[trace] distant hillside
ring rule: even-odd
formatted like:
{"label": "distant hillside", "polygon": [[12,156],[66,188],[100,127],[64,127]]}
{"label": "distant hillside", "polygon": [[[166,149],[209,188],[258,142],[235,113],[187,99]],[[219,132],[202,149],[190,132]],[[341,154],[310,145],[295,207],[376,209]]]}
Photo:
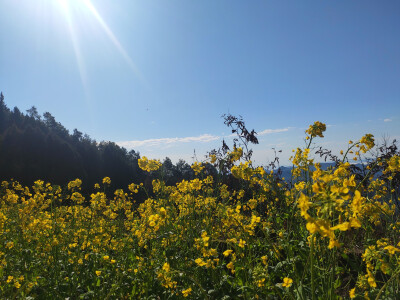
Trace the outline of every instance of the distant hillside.
{"label": "distant hillside", "polygon": [[[279,169],[279,172],[281,172],[281,177],[284,178],[286,179],[284,180],[288,182],[290,181],[292,177],[291,172],[293,168],[293,167],[282,166],[278,169],[274,171],[277,173]],[[322,170],[326,170],[330,167],[334,167],[336,163],[332,162],[321,162],[320,165]],[[359,164],[353,164],[352,166],[357,168],[362,171],[363,169],[364,171],[364,167],[363,165],[358,163]],[[374,176],[378,176],[381,174],[379,173]],[[315,168],[312,168],[312,170],[315,170]]]}
{"label": "distant hillside", "polygon": [[[32,185],[34,181],[39,179],[61,185],[65,185],[71,180],[78,178],[82,180],[84,190],[91,191],[95,183],[99,183],[106,176],[110,177],[112,182],[110,189],[125,188],[131,183],[144,182],[151,186],[151,176],[138,167],[139,153],[133,150],[129,151],[112,142],[102,142],[98,143],[75,128],[72,134],[47,111],[41,116],[34,106],[24,114],[16,107],[11,111],[5,103],[2,92],[0,98],[0,181],[14,179],[26,185]],[[172,184],[181,180],[193,178],[194,174],[189,165],[183,161],[179,161],[175,166],[168,157],[164,161],[164,177],[167,183]]]}

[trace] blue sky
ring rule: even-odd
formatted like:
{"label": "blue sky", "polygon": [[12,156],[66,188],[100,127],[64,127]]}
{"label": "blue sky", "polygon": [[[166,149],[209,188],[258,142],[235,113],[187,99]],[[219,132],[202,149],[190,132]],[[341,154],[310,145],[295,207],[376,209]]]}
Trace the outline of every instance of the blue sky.
{"label": "blue sky", "polygon": [[201,161],[207,150],[220,146],[222,139],[230,134],[221,117],[225,113],[243,116],[248,128],[264,134],[259,135],[260,144],[254,147],[254,160],[261,165],[273,159],[271,148],[282,149],[281,162],[286,165],[293,148],[303,146],[304,130],[316,120],[329,124],[325,138],[318,143],[337,151],[345,147],[349,139],[356,140],[366,133],[373,133],[379,140],[384,136],[400,139],[400,1],[211,1],[57,0],[0,0],[0,86],[10,107],[18,106],[23,112],[34,104],[40,113],[48,111],[69,130],[77,128],[98,141],[111,140],[153,158],[169,157],[176,162],[180,157],[191,163],[194,150]]}

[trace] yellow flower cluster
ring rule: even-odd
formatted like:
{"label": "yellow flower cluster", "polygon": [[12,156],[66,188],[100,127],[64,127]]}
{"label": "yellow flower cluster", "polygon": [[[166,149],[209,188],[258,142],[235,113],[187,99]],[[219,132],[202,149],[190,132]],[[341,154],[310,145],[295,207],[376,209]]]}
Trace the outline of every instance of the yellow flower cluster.
{"label": "yellow flower cluster", "polygon": [[234,150],[228,154],[232,163],[233,162],[240,160],[243,155],[243,149],[240,147],[236,147],[238,148],[234,148]]}
{"label": "yellow flower cluster", "polygon": [[326,129],[326,125],[325,124],[318,121],[317,121],[312,125],[310,125],[306,132],[310,137],[314,137],[318,136],[322,138],[323,137],[324,137],[323,133]]}
{"label": "yellow flower cluster", "polygon": [[103,185],[104,184],[110,185],[111,183],[111,179],[108,177],[104,177],[102,181]]}
{"label": "yellow flower cluster", "polygon": [[161,166],[162,165],[160,161],[156,160],[150,160],[145,156],[144,156],[138,160],[138,164],[141,169],[148,172],[154,171],[158,170]]}
{"label": "yellow flower cluster", "polygon": [[282,286],[285,287],[289,288],[292,284],[293,283],[293,279],[287,277],[286,276],[283,280]]}
{"label": "yellow flower cluster", "polygon": [[360,143],[361,143],[360,150],[364,153],[371,149],[375,146],[374,138],[372,134],[367,134],[361,138]]}
{"label": "yellow flower cluster", "polygon": [[205,168],[201,163],[197,162],[195,162],[191,167],[195,173],[195,175],[197,175]]}
{"label": "yellow flower cluster", "polygon": [[175,289],[177,285],[177,282],[173,280],[172,280],[170,267],[169,263],[166,262],[158,273],[157,277],[160,281],[163,287],[170,289]]}
{"label": "yellow flower cluster", "polygon": [[79,179],[77,179],[68,183],[68,189],[70,190],[74,188],[80,189],[79,188],[81,187],[82,181]]}
{"label": "yellow flower cluster", "polygon": [[359,276],[357,283],[357,286],[350,291],[350,297],[354,298],[356,294],[356,291],[359,292],[367,291],[371,288],[377,288],[378,284],[376,278],[379,273],[386,275],[397,274],[399,273],[400,247],[400,241],[396,247],[388,244],[388,238],[382,238],[384,239],[377,240],[375,245],[371,245],[367,248],[365,250],[362,256],[365,263],[366,267],[367,274],[363,276]]}
{"label": "yellow flower cluster", "polygon": [[400,172],[400,156],[398,155],[393,155],[387,162],[387,167],[384,171],[385,174],[389,173],[393,173]]}
{"label": "yellow flower cluster", "polygon": [[[308,196],[302,193],[298,199],[298,206],[301,212],[301,216],[307,221],[306,227],[310,234],[314,234],[318,232],[321,236],[329,238],[329,243],[328,248],[338,247],[340,246],[335,236],[335,230],[346,231],[352,228],[361,228],[361,223],[360,219],[362,216],[362,212],[365,201],[358,190],[354,191],[354,195],[350,194],[356,185],[354,176],[347,177],[348,171],[348,164],[341,164],[334,172],[330,171],[323,171],[317,167],[312,176],[312,194]],[[331,224],[336,221],[336,225]]]}

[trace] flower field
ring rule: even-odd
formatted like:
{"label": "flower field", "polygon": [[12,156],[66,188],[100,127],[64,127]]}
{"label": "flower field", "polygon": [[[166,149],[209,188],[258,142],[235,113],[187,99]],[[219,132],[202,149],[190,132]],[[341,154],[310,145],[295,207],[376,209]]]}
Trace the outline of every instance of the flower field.
{"label": "flower field", "polygon": [[[236,148],[221,158],[210,154],[209,163],[218,164],[221,160],[233,163],[230,171],[239,184],[228,185],[204,172],[204,162],[191,165],[196,174],[195,179],[167,186],[161,177],[152,181],[152,191],[146,190],[143,184],[132,184],[125,190],[116,190],[112,197],[106,195],[112,178],[107,177],[95,186],[89,198],[80,193],[81,180],[76,179],[63,188],[39,180],[31,187],[25,187],[16,182],[2,181],[0,191],[0,299],[277,299],[400,299],[400,250],[399,187],[400,159],[399,154],[376,157],[368,161],[365,171],[354,173],[350,161],[365,161],[365,157],[372,157],[375,144],[374,137],[368,134],[344,148],[333,167],[323,170],[312,158],[312,147],[317,139],[322,138],[326,125],[316,121],[306,132],[306,146],[295,150],[292,159],[292,180],[283,180],[273,172],[261,167],[254,167],[249,159],[244,159],[243,148]],[[160,162],[142,157],[139,161],[139,167],[148,172],[162,172]],[[149,195],[145,203],[135,203],[135,196],[142,190]]]}

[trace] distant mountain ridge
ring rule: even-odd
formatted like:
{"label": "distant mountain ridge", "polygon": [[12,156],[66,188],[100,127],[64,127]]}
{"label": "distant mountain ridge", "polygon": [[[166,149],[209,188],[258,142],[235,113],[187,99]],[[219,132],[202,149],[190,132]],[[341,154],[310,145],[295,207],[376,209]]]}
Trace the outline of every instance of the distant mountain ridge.
{"label": "distant mountain ridge", "polygon": [[[290,182],[291,178],[292,178],[292,174],[291,174],[293,167],[283,166],[282,166],[275,170],[274,169],[274,173],[277,173],[280,169],[281,173],[281,177],[285,179],[285,181]],[[322,170],[326,170],[330,167],[334,167],[336,163],[332,162],[321,162],[323,163],[319,163],[321,167]],[[364,167],[363,164],[359,163],[355,164],[352,164],[355,166],[362,170],[363,170]],[[315,170],[314,166],[312,169]]]}

